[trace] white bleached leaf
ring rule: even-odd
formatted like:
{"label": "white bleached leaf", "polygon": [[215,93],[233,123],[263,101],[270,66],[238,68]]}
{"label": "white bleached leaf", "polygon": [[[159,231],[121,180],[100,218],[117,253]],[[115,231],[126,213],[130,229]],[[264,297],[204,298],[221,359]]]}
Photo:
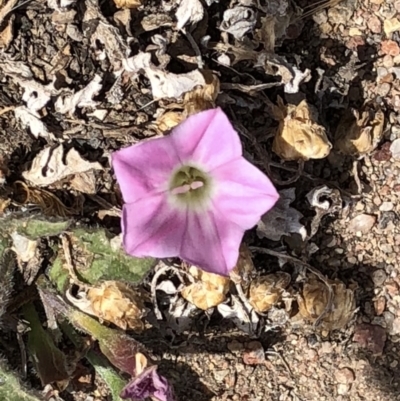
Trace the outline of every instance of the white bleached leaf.
{"label": "white bleached leaf", "polygon": [[79,91],[72,95],[60,96],[55,103],[55,107],[56,111],[62,114],[73,113],[78,106],[80,108],[85,107],[94,107],[98,104],[92,98],[97,95],[102,88],[101,79],[102,79],[99,75],[95,75],[92,81],[85,87]]}
{"label": "white bleached leaf", "polygon": [[257,234],[259,238],[267,238],[278,242],[282,236],[289,236],[295,233],[299,234],[303,240],[307,237],[307,229],[300,223],[300,219],[304,216],[300,212],[289,206],[295,199],[295,188],[288,188],[279,192],[280,196],[279,200],[273,208],[263,216],[257,226]]}
{"label": "white bleached leaf", "polygon": [[202,20],[204,16],[204,9],[202,3],[198,0],[181,0],[178,8],[176,12],[177,24],[177,29],[182,29],[185,25],[189,23],[194,24]]}
{"label": "white bleached leaf", "polygon": [[37,248],[37,240],[32,240],[14,231],[11,235],[12,240],[13,244],[12,250],[16,253],[18,258],[21,262],[26,263],[35,257],[36,252]]}
{"label": "white bleached leaf", "polygon": [[218,312],[226,319],[232,320],[237,327],[250,335],[254,335],[257,331],[259,323],[259,318],[255,311],[247,312],[244,306],[239,299],[239,298],[234,295],[231,295],[231,304],[225,303],[219,304],[217,307]]}
{"label": "white bleached leaf", "polygon": [[129,58],[123,60],[123,66],[126,71],[131,72],[136,74],[140,72],[140,70],[144,70],[151,67],[151,54],[149,53],[141,52],[136,55]]}
{"label": "white bleached leaf", "polygon": [[40,186],[48,186],[68,176],[86,172],[93,169],[101,170],[102,166],[97,162],[89,162],[83,159],[75,149],[70,149],[66,154],[63,145],[59,145],[54,149],[51,147],[47,147],[37,155],[33,161],[30,169],[22,173],[23,177],[35,185]]}
{"label": "white bleached leaf", "polygon": [[14,109],[14,113],[16,118],[21,122],[22,126],[29,129],[32,135],[36,138],[42,137],[47,138],[54,138],[53,134],[49,132],[47,128],[43,122],[38,118],[36,114],[32,113],[26,106],[21,106]]}
{"label": "white bleached leaf", "polygon": [[294,94],[299,92],[299,85],[303,83],[304,82],[308,82],[308,81],[311,77],[311,72],[308,68],[303,72],[297,68],[293,67],[294,74],[292,80],[284,85],[284,92],[290,94]]}
{"label": "white bleached leaf", "polygon": [[249,32],[253,30],[257,22],[257,16],[255,12],[252,8],[240,6],[230,9],[226,10],[223,15],[223,20],[220,26],[220,29],[233,35],[235,39],[240,40]]}
{"label": "white bleached leaf", "polygon": [[180,74],[176,74],[162,71],[162,70],[155,67],[146,68],[146,73],[150,81],[152,90],[153,97],[156,99],[167,98],[180,98],[183,94],[192,90],[197,86],[204,86],[206,82],[204,76],[199,70],[195,70],[188,73]]}
{"label": "white bleached leaf", "polygon": [[77,1],[75,0],[47,0],[47,4],[49,8],[59,11],[65,11],[66,7],[67,7],[75,3]]}
{"label": "white bleached leaf", "polygon": [[7,60],[2,60],[0,63],[0,68],[2,72],[14,80],[24,91],[22,99],[26,104],[27,108],[32,112],[36,112],[44,107],[49,102],[52,95],[56,95],[58,92],[54,87],[54,82],[47,85],[44,85],[36,81],[29,67],[25,63],[17,61]]}

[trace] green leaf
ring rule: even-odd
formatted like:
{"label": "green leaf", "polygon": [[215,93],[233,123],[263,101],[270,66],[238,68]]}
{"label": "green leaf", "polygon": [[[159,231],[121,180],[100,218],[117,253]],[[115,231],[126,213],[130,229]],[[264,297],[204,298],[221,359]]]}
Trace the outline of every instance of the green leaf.
{"label": "green leaf", "polygon": [[[102,280],[123,280],[132,283],[138,283],[149,270],[155,266],[156,260],[152,258],[136,258],[126,255],[122,248],[114,245],[107,234],[106,230],[102,229],[79,228],[71,231],[71,238],[74,248],[74,254],[80,254],[81,263],[75,263],[76,272],[80,279],[90,284],[94,284]],[[68,283],[68,272],[63,266],[64,262],[62,249],[59,254],[50,271],[50,278],[56,285],[60,292],[64,292]]]}
{"label": "green leaf", "polygon": [[41,397],[33,392],[26,389],[16,375],[9,369],[4,361],[0,359],[0,400],[15,401],[43,401],[45,397]]}
{"label": "green leaf", "polygon": [[25,304],[22,308],[24,317],[30,324],[30,330],[28,333],[28,342],[27,342],[29,354],[31,355],[34,366],[43,386],[50,383],[64,380],[69,378],[69,374],[67,370],[66,357],[55,345],[52,338],[47,331],[45,331],[33,304]]}

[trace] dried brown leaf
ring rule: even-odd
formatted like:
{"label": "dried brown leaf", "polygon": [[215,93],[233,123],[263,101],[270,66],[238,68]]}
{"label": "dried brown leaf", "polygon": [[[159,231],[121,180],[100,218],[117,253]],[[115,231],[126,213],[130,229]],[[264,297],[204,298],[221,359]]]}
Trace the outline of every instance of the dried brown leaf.
{"label": "dried brown leaf", "polygon": [[193,304],[198,308],[203,310],[207,310],[220,304],[226,300],[226,295],[229,289],[230,278],[203,271],[194,266],[190,266],[189,272],[195,280],[194,283],[187,286],[182,290],[181,294],[184,299]]}
{"label": "dried brown leaf", "polygon": [[94,173],[93,170],[87,172],[75,175],[70,182],[70,187],[80,192],[88,194],[95,194],[96,192],[96,178]]}
{"label": "dried brown leaf", "polygon": [[[321,328],[327,331],[343,328],[349,321],[352,317],[355,310],[355,302],[353,290],[346,288],[345,284],[338,280],[328,280],[329,285],[333,288],[333,302],[332,309],[321,319]],[[329,298],[329,291],[326,284],[315,278],[311,278],[304,286],[302,291],[298,296],[299,311],[301,316],[307,321],[313,323],[321,316],[328,304]]]}
{"label": "dried brown leaf", "polygon": [[11,15],[5,27],[0,33],[0,48],[6,49],[11,43],[13,39],[13,24],[15,19],[15,15]]}
{"label": "dried brown leaf", "polygon": [[178,111],[168,111],[162,115],[157,119],[156,124],[158,130],[162,133],[168,132],[184,120],[184,117],[182,112]]}
{"label": "dried brown leaf", "polygon": [[66,154],[63,145],[59,145],[54,149],[51,147],[47,147],[37,155],[33,161],[30,169],[22,173],[23,177],[38,186],[48,186],[68,176],[86,172],[93,169],[101,170],[102,166],[97,162],[91,162],[85,161],[75,149],[70,149]]}
{"label": "dried brown leaf", "polygon": [[336,131],[335,138],[335,147],[343,154],[351,156],[362,156],[370,153],[376,148],[383,136],[384,122],[385,122],[384,113],[379,109],[374,110],[374,108],[367,105],[359,112],[354,110],[346,114],[339,124]]}
{"label": "dried brown leaf", "polygon": [[133,289],[124,283],[116,281],[105,281],[97,287],[90,288],[87,293],[87,298],[90,302],[93,314],[102,319],[112,323],[124,330],[130,329],[139,332],[143,330],[144,326],[142,319],[147,314],[143,302],[143,295]]}
{"label": "dried brown leaf", "polygon": [[251,282],[249,290],[249,302],[258,313],[263,313],[269,310],[280,301],[283,293],[291,281],[291,277],[289,274],[282,272],[259,277]]}
{"label": "dried brown leaf", "polygon": [[142,1],[140,0],[114,0],[115,5],[119,8],[128,9],[135,9],[141,6],[142,5]]}
{"label": "dried brown leaf", "polygon": [[304,99],[298,106],[290,105],[284,105],[282,100],[279,97],[278,104],[274,111],[275,116],[279,121],[279,126],[273,142],[273,151],[284,160],[299,160],[320,159],[326,157],[329,153],[332,147],[326,135],[325,130],[322,126],[317,123],[313,112]]}
{"label": "dried brown leaf", "polygon": [[239,258],[237,263],[234,269],[230,273],[230,279],[236,284],[241,284],[246,287],[250,280],[251,276],[254,271],[254,266],[251,252],[248,246],[244,243],[242,243],[239,250]]}
{"label": "dried brown leaf", "polygon": [[196,88],[191,91],[187,92],[184,97],[184,109],[186,117],[193,114],[215,107],[215,102],[218,96],[220,88],[220,83],[218,77],[209,70],[203,70],[202,73],[204,77],[205,82],[203,86],[199,88]]}

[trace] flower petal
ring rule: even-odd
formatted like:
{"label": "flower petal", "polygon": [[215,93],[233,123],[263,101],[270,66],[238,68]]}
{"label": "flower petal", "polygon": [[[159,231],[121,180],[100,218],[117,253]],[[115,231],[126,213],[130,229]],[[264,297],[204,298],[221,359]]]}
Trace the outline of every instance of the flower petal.
{"label": "flower petal", "polygon": [[182,247],[180,253],[180,257],[190,263],[206,271],[217,274],[226,275],[233,269],[237,262],[239,254],[239,247],[244,234],[244,230],[234,223],[226,220],[224,216],[213,211],[199,213],[189,212],[187,218],[187,225],[185,234],[183,238]]}
{"label": "flower petal", "polygon": [[171,136],[176,148],[177,152],[183,163],[188,161],[192,161],[197,163],[208,171],[240,157],[242,154],[242,148],[238,133],[234,129],[224,112],[219,108],[204,111],[190,116],[172,131]]}
{"label": "flower petal", "polygon": [[263,214],[272,208],[279,198],[279,194],[272,183],[267,176],[263,174],[260,170],[243,158],[224,165],[212,171],[212,175],[215,181],[216,192],[213,198],[213,205],[225,218],[239,225],[242,229],[246,230],[251,228],[257,224]]}
{"label": "flower petal", "polygon": [[170,136],[161,138],[151,139],[115,152],[112,154],[112,164],[125,202],[131,203],[155,193],[166,191],[171,172],[179,164],[179,160]]}
{"label": "flower petal", "polygon": [[143,257],[148,256],[160,258],[178,256],[186,226],[186,211],[172,209],[167,202],[165,194],[158,194],[137,201],[133,203],[125,204],[123,208],[122,222],[123,240],[125,251],[132,256]]}
{"label": "flower petal", "polygon": [[149,396],[158,401],[175,401],[176,399],[174,395],[173,389],[165,377],[159,375],[156,369],[156,365],[148,368],[138,376],[132,379],[122,391],[121,394],[121,398],[126,399],[130,399],[133,401],[142,401],[147,400]]}

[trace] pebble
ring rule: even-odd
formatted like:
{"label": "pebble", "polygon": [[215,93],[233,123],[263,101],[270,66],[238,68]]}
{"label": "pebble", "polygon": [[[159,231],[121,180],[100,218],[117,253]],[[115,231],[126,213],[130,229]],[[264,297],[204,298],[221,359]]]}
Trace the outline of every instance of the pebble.
{"label": "pebble", "polygon": [[400,50],[399,46],[396,41],[390,40],[386,40],[381,42],[381,49],[383,53],[392,56],[396,56],[400,54]]}
{"label": "pebble", "polygon": [[360,214],[352,219],[349,223],[348,227],[349,231],[354,233],[356,232],[360,232],[365,234],[369,232],[371,230],[375,223],[377,218],[373,215],[364,214]]}
{"label": "pebble", "polygon": [[353,341],[357,343],[362,347],[370,351],[374,355],[381,355],[383,352],[387,337],[386,332],[384,328],[380,326],[363,323],[356,326],[353,337]]}
{"label": "pebble", "polygon": [[392,157],[396,160],[400,160],[400,138],[393,141],[390,147],[390,151],[392,155]]}
{"label": "pebble", "polygon": [[397,318],[394,318],[391,331],[390,332],[391,335],[396,335],[400,334],[400,317],[395,317]]}
{"label": "pebble", "polygon": [[368,19],[367,24],[368,28],[372,31],[371,32],[378,34],[381,33],[382,29],[382,24],[380,20],[377,16],[373,15]]}
{"label": "pebble", "polygon": [[372,279],[375,285],[375,286],[379,287],[383,285],[386,280],[387,276],[386,272],[385,271],[381,269],[378,269],[374,271],[372,275]]}
{"label": "pebble", "polygon": [[379,210],[383,212],[385,212],[392,211],[394,207],[393,203],[388,201],[384,201],[379,207]]}
{"label": "pebble", "polygon": [[379,85],[378,83],[376,92],[379,96],[384,97],[388,95],[391,89],[391,85],[389,83],[385,82],[380,84]]}
{"label": "pebble", "polygon": [[384,31],[387,36],[388,36],[393,33],[400,30],[400,21],[396,18],[392,18],[388,19],[385,19],[384,24]]}
{"label": "pebble", "polygon": [[353,371],[349,368],[347,366],[336,371],[334,375],[337,382],[343,384],[351,384],[355,379],[355,375]]}

